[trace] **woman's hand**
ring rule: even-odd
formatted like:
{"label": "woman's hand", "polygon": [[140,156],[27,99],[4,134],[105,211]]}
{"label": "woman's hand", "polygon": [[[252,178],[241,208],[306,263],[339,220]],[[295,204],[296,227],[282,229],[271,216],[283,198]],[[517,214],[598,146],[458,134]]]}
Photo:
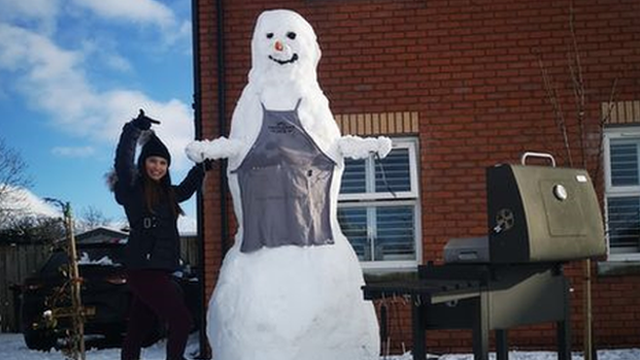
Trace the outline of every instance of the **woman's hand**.
{"label": "woman's hand", "polygon": [[132,124],[139,129],[144,131],[145,130],[149,130],[151,126],[152,122],[154,124],[160,124],[160,122],[154,119],[150,118],[145,115],[144,110],[140,109],[138,117],[132,120]]}

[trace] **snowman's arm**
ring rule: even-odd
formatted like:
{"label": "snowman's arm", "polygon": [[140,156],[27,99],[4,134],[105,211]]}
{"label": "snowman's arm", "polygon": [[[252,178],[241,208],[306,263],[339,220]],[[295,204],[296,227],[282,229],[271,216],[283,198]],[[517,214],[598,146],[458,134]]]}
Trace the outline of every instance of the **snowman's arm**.
{"label": "snowman's arm", "polygon": [[220,137],[213,140],[207,140],[193,141],[186,146],[185,150],[186,154],[189,159],[197,163],[199,163],[207,159],[214,160],[232,157],[239,154],[244,144],[239,140],[233,139],[229,139],[225,137]]}
{"label": "snowman's arm", "polygon": [[372,137],[363,138],[358,136],[347,135],[341,137],[338,141],[338,146],[343,156],[348,158],[361,159],[368,157],[372,153],[376,153],[381,158],[386,157],[391,150],[392,146],[392,142],[390,138],[382,136],[376,138]]}

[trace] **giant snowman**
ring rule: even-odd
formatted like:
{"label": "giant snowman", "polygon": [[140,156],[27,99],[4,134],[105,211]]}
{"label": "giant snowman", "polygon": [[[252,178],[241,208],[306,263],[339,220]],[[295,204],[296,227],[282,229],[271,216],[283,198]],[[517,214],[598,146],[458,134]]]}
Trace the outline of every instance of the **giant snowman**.
{"label": "giant snowman", "polygon": [[362,158],[374,153],[384,157],[392,149],[389,138],[363,138],[341,135],[317,80],[316,69],[321,54],[313,28],[302,16],[290,10],[271,10],[259,15],[252,40],[252,67],[249,78],[233,114],[229,138],[192,142],[187,148],[187,154],[193,160],[228,158],[228,178],[238,224],[234,245],[226,255],[208,309],[207,333],[216,360],[373,360],[379,357],[378,325],[373,305],[362,297],[363,276],[356,255],[340,229],[337,219],[337,201],[345,157]]}

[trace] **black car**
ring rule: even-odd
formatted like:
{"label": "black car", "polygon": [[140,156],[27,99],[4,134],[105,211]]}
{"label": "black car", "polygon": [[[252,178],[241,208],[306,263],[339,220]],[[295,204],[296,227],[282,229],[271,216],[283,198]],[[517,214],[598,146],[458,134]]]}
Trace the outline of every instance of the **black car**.
{"label": "black car", "polygon": [[[81,280],[81,300],[85,314],[84,333],[88,336],[95,335],[113,344],[121,343],[128,319],[128,309],[131,297],[122,264],[125,242],[77,244],[78,264]],[[31,349],[48,350],[56,346],[58,339],[65,338],[71,326],[71,318],[65,315],[70,310],[69,283],[66,274],[68,270],[68,256],[62,248],[53,252],[41,268],[25,280],[22,287],[21,316],[21,325],[27,347]],[[185,296],[185,300],[192,313],[195,323],[199,318],[199,284],[194,272],[190,271],[187,265],[173,274],[176,285],[180,287]],[[161,329],[150,337],[145,345],[149,345],[158,340],[163,334]],[[162,329],[162,323],[155,328]]]}

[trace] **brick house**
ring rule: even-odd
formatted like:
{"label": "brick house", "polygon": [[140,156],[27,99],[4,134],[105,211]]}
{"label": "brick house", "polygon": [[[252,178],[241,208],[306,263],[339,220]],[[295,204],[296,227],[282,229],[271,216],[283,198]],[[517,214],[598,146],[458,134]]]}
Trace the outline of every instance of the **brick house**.
{"label": "brick house", "polygon": [[[347,163],[340,202],[341,222],[368,276],[379,274],[393,276],[406,273],[427,262],[441,263],[444,244],[451,238],[486,235],[485,168],[498,163],[517,163],[522,152],[532,150],[552,153],[560,166],[582,167],[582,157],[596,184],[608,227],[608,258],[595,261],[591,265],[594,343],[597,348],[640,347],[640,187],[640,3],[636,0],[594,0],[572,1],[483,0],[475,1],[409,0],[328,0],[250,1],[194,0],[194,52],[196,121],[199,133],[208,140],[228,133],[230,118],[251,66],[250,42],[255,20],[264,9],[287,8],[300,12],[314,27],[323,53],[317,76],[344,134],[392,136],[396,146],[385,166],[391,166],[386,175],[400,196],[391,199],[374,191],[377,169],[374,159]],[[225,250],[232,244],[235,226],[230,197],[224,191],[224,170],[220,167],[209,177],[201,206],[206,295],[212,292]],[[581,348],[583,323],[583,262],[573,262],[564,267],[573,285],[571,304],[574,351]],[[510,331],[510,344],[520,348],[549,349],[556,345],[553,324],[523,327]],[[426,342],[430,352],[470,351],[471,332],[459,330],[430,333]],[[399,306],[389,319],[392,344],[397,350],[402,342],[411,347],[410,313],[406,307]],[[584,124],[579,126],[571,72],[581,68],[584,97]],[[554,108],[562,110],[567,128],[567,142],[572,153],[569,157]],[[547,74],[549,89],[555,90],[556,107],[546,92],[543,72]],[[575,62],[572,33],[578,48],[579,64]],[[398,224],[390,224],[388,219],[404,219]]]}

